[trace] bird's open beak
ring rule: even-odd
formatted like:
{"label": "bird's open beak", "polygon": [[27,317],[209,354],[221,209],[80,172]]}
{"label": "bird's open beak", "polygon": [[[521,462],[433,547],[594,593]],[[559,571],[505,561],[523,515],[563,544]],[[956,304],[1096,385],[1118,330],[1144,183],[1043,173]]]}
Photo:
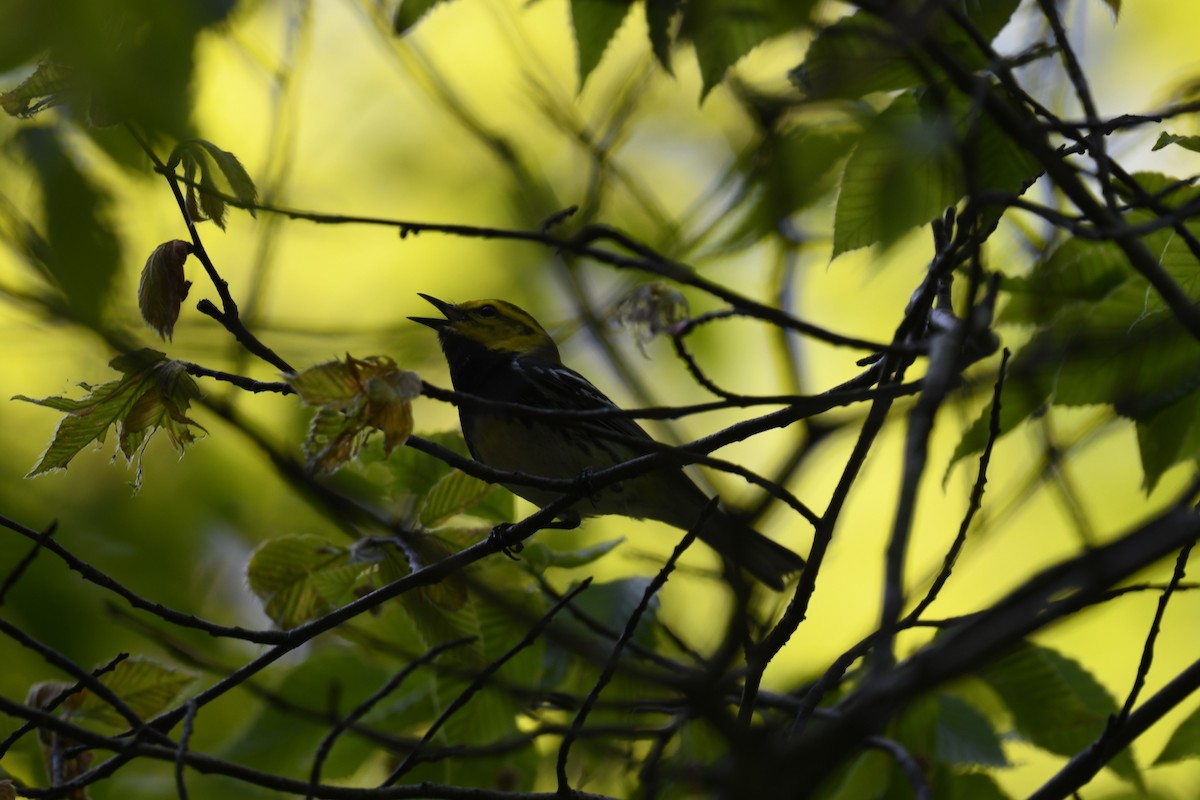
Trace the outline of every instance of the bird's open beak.
{"label": "bird's open beak", "polygon": [[444,314],[445,318],[433,318],[410,316],[410,320],[440,331],[450,323],[461,319],[463,315],[454,304],[447,302],[426,294],[417,293]]}

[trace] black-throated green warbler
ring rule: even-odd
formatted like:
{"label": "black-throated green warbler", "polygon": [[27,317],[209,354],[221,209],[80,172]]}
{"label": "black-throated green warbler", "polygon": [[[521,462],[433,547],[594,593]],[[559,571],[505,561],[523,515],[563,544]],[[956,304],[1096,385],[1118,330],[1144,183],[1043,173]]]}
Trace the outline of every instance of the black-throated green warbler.
{"label": "black-throated green warbler", "polygon": [[[543,409],[615,409],[616,405],[582,376],[562,364],[555,342],[531,315],[503,300],[474,300],[455,305],[423,294],[446,318],[409,318],[437,331],[455,390],[489,400]],[[464,403],[458,406],[463,433],[473,458],[488,466],[525,475],[553,478],[577,478],[645,454],[650,448],[637,448],[638,441],[651,442],[649,435],[628,416],[609,416],[578,419],[517,415],[479,403]],[[687,531],[700,520],[710,502],[702,490],[677,466],[658,469],[601,489],[593,496],[581,498],[574,508],[583,516],[613,514],[657,520]],[[697,533],[702,540],[772,588],[782,589],[785,577],[803,568],[804,560],[720,509],[711,509]],[[513,484],[506,488],[541,507],[558,495],[545,489]]]}

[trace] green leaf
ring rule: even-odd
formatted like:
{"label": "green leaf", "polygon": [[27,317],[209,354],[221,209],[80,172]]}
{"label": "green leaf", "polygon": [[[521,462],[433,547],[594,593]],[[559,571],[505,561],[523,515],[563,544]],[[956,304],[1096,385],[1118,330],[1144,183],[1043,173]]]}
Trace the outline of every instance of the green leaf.
{"label": "green leaf", "polygon": [[1200,707],[1197,707],[1175,730],[1154,763],[1154,766],[1195,758],[1200,758]]}
{"label": "green leaf", "polygon": [[[110,689],[141,719],[149,719],[165,711],[177,702],[182,692],[196,680],[195,673],[145,657],[136,656],[120,662],[110,671],[100,677],[100,682]],[[72,713],[121,729],[128,727],[128,721],[103,699],[90,692],[84,692],[80,702],[72,708]]]}
{"label": "green leaf", "polygon": [[1171,134],[1164,131],[1160,133],[1159,137],[1153,146],[1151,151],[1156,151],[1164,148],[1170,145],[1176,145],[1193,152],[1200,152],[1200,136],[1192,135],[1181,135]]}
{"label": "green leaf", "polygon": [[351,563],[348,550],[321,537],[312,535],[288,535],[265,541],[252,555],[247,567],[248,586],[262,602],[266,614],[281,628],[286,630],[312,620],[345,604],[351,597],[351,590],[365,568],[359,563]]}
{"label": "green leaf", "polygon": [[598,64],[604,52],[633,6],[632,0],[571,0],[570,9],[578,56],[578,84],[581,92],[588,77]]}
{"label": "green leaf", "polygon": [[[810,46],[803,63],[790,73],[793,81],[807,92],[811,99],[855,99],[871,93],[914,88],[927,83],[928,75],[939,76],[938,68],[918,51],[904,43],[932,39],[951,52],[959,63],[972,70],[986,68],[987,61],[965,32],[946,14],[924,14],[910,21],[913,27],[900,34],[873,14],[857,11],[821,30]],[[986,40],[992,40],[1007,23],[1019,4],[1019,0],[966,0],[958,4],[960,12]],[[921,24],[926,26],[924,31],[915,27]]]}
{"label": "green leaf", "polygon": [[1152,492],[1163,473],[1175,464],[1200,456],[1200,392],[1192,392],[1181,400],[1149,416],[1136,420],[1136,430],[1144,477],[1143,487],[1147,493]]}
{"label": "green leaf", "polygon": [[948,119],[941,115],[926,115],[913,94],[901,94],[870,123],[847,162],[835,211],[833,256],[878,243],[888,246],[913,227],[928,223],[960,198],[962,184],[953,133]]}
{"label": "green leaf", "polygon": [[967,701],[959,697],[944,693],[938,695],[938,711],[936,723],[936,757],[939,762],[951,765],[1001,767],[1009,766],[1000,738],[989,719]]}
{"label": "green leaf", "polygon": [[681,0],[645,0],[645,15],[652,49],[659,63],[668,74],[673,74],[671,63],[672,23],[681,8]]}
{"label": "green leaf", "polygon": [[[186,190],[189,213],[195,222],[210,219],[224,231],[225,226],[224,217],[226,204],[220,194],[230,194],[243,204],[253,206],[257,201],[257,189],[251,177],[237,158],[231,153],[204,139],[195,138],[178,142],[167,160],[167,166],[173,169],[181,163],[184,168],[184,179],[193,180],[199,175],[200,190],[189,184]],[[229,192],[222,192],[222,187],[215,178],[219,172]],[[255,209],[251,207],[246,209],[252,217],[256,215]]]}
{"label": "green leaf", "polygon": [[393,18],[393,29],[396,34],[402,35],[408,33],[411,28],[431,10],[436,6],[449,0],[401,0]]}
{"label": "green leaf", "polygon": [[[1115,700],[1105,687],[1077,662],[1051,649],[1023,642],[983,670],[979,676],[997,692],[1012,715],[1017,732],[1031,744],[1059,755],[1070,756],[1085,748],[1104,731],[1109,716],[1118,711]],[[1106,765],[1124,779],[1141,787],[1142,779],[1127,748]]]}
{"label": "green leaf", "polygon": [[701,102],[724,77],[728,70],[744,56],[764,41],[798,29],[809,21],[815,0],[690,0],[686,6],[681,32],[693,39],[702,77]]}
{"label": "green leaf", "polygon": [[23,127],[15,133],[15,142],[35,172],[40,186],[45,238],[49,248],[46,265],[65,295],[72,311],[81,323],[95,327],[102,323],[102,316],[121,258],[119,243],[108,219],[109,195],[83,172],[61,140],[58,129],[42,127]]}
{"label": "green leaf", "polygon": [[56,469],[65,469],[77,453],[92,442],[102,445],[109,426],[116,426],[119,451],[128,462],[139,462],[136,485],[141,478],[140,458],[141,448],[159,428],[165,430],[172,444],[181,454],[196,437],[193,429],[204,430],[185,415],[190,403],[201,395],[183,362],[169,360],[163,353],[149,349],[143,349],[114,358],[108,365],[124,374],[122,378],[93,388],[85,385],[89,392],[87,396],[77,400],[61,397],[35,399],[20,395],[13,398],[67,412],[66,416],[60,421],[50,445],[28,477]]}
{"label": "green leaf", "polygon": [[470,512],[497,488],[479,479],[468,475],[458,470],[454,470],[441,478],[424,497],[419,514],[419,521],[425,528],[435,528],[458,515]]}
{"label": "green leaf", "polygon": [[1000,288],[1008,298],[999,318],[999,322],[1044,324],[1053,320],[1062,310],[1075,304],[1097,302],[1130,277],[1127,257],[1114,243],[1070,238],[1034,264],[1028,275],[1004,278]]}
{"label": "green leaf", "polygon": [[[963,197],[969,188],[976,192],[990,189],[1020,194],[1040,172],[1039,165],[965,98],[952,94],[942,105],[935,94],[921,91],[901,94],[868,125],[846,165],[835,211],[833,256],[879,242],[886,247],[913,228],[930,222]],[[962,152],[969,151],[974,172],[964,174]],[[987,217],[1001,212],[991,205],[984,210],[984,222],[992,222]]]}

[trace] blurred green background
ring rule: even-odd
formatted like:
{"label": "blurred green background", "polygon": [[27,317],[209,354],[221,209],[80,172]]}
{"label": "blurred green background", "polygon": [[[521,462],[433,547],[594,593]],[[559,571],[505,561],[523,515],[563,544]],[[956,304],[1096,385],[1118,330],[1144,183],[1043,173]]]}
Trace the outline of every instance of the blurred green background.
{"label": "blurred green background", "polygon": [[[803,319],[858,337],[888,340],[932,252],[927,229],[885,252],[857,251],[829,263],[830,201],[796,219],[803,243],[788,249],[779,237],[732,247],[722,215],[733,197],[722,176],[743,166],[757,134],[746,108],[726,84],[699,103],[700,77],[690,50],[676,52],[674,77],[653,65],[640,15],[632,15],[582,91],[578,89],[567,5],[564,1],[458,0],[440,7],[402,38],[375,2],[319,2],[244,2],[196,39],[191,114],[195,133],[238,155],[267,203],[335,214],[531,229],[565,206],[579,204],[581,218],[613,225],[758,300],[784,301]],[[651,342],[642,356],[630,333],[584,323],[578,297],[602,314],[642,277],[587,263],[566,263],[544,246],[427,234],[401,238],[393,227],[325,225],[233,210],[225,232],[205,223],[203,240],[254,332],[292,364],[302,366],[344,355],[386,354],[440,386],[450,384],[431,332],[404,319],[428,311],[417,291],[452,300],[502,296],[530,310],[556,336],[566,361],[626,406],[709,400],[663,342]],[[131,491],[133,474],[107,446],[81,454],[68,471],[25,480],[57,423],[50,410],[7,399],[0,407],[0,513],[36,529],[58,520],[58,541],[144,596],[205,618],[257,628],[269,624],[243,580],[246,560],[258,542],[285,533],[341,535],[274,472],[266,458],[243,435],[201,407],[193,415],[210,433],[180,459],[164,440],[150,443],[140,492]],[[154,246],[187,234],[166,183],[144,169],[117,164],[119,128],[88,135],[57,109],[29,121],[0,117],[0,196],[9,230],[0,253],[0,397],[75,394],[75,384],[110,381],[111,348],[96,333],[51,317],[33,300],[47,284],[14,244],[14,219],[41,224],[40,199],[20,148],[11,143],[23,127],[49,126],[112,199],[101,211],[120,235],[120,271],[102,307],[106,324],[171,356],[274,381],[278,375],[246,354],[193,305],[216,294],[193,260],[187,264],[193,287],[171,342],[162,343],[140,323],[135,302],[139,270]],[[1084,541],[1102,542],[1169,499],[1187,476],[1178,468],[1148,498],[1142,490],[1132,426],[1084,411],[1053,414],[1002,440],[992,461],[983,532],[971,541],[933,614],[944,617],[981,607]],[[807,620],[767,677],[779,689],[813,673],[877,625],[884,548],[899,480],[901,425],[891,425],[875,449],[843,520]],[[1070,3],[1068,15],[1103,115],[1152,109],[1200,71],[1194,40],[1200,9],[1170,0],[1128,3],[1117,26],[1103,3]],[[124,650],[164,656],[155,641],[106,611],[113,599],[43,553],[3,606],[4,617],[86,666]],[[747,393],[819,392],[857,373],[855,352],[795,339],[796,365],[787,364],[777,334],[748,321],[703,329],[691,343],[716,381]],[[953,446],[981,404],[977,396],[941,413],[917,517],[909,572],[914,582],[936,570],[964,511],[975,465],[959,466],[939,485]],[[1119,698],[1129,689],[1157,595],[1129,596],[1038,638],[1080,659]],[[627,543],[587,572],[603,577],[650,572],[645,556],[664,557],[676,537],[650,523],[600,519],[550,541],[627,537]],[[297,453],[310,414],[289,396],[252,395],[202,380],[206,395],[227,399],[278,448]],[[1195,657],[1199,598],[1191,592],[1172,601],[1148,692]],[[857,432],[853,423],[821,442],[790,488],[813,508],[824,508]],[[683,581],[664,591],[662,616],[699,647],[713,644],[710,619],[727,602]],[[778,91],[805,51],[807,37],[794,36],[762,46],[736,68],[738,79],[762,92]],[[1181,175],[1196,172],[1194,153],[1150,151],[1151,141],[1126,133],[1112,144],[1123,163]],[[35,655],[5,643],[0,694],[20,698],[33,682],[62,677]],[[803,437],[787,430],[726,449],[720,455],[769,473]],[[999,781],[1016,796],[1032,788],[1053,768],[1045,755],[1014,742]],[[210,746],[252,721],[258,709],[223,701],[197,731],[196,747]],[[1193,797],[1200,766],[1190,763],[1147,772],[1162,796]],[[804,554],[812,532],[797,516],[778,512],[763,523],[762,530]],[[415,407],[418,433],[457,427],[451,407],[423,399]],[[1138,762],[1148,765],[1193,701],[1136,744]],[[671,426],[684,439],[706,434],[742,417],[722,411]],[[184,635],[190,647],[235,664],[255,649]],[[711,480],[727,500],[749,504],[758,496],[738,480],[718,475]],[[9,754],[2,766],[14,775],[37,775],[36,756],[28,746]],[[0,572],[10,569],[29,545],[5,531],[0,534]],[[995,246],[992,267],[1019,274],[1025,253]],[[1060,471],[1048,481],[1041,470],[1048,440],[1065,451]],[[1129,789],[1105,772],[1087,796],[1123,796]],[[721,307],[712,298],[689,293],[693,314]],[[167,777],[147,777],[143,797],[163,796]],[[1068,95],[1048,70],[1044,98]],[[13,63],[5,84],[15,86],[30,70]],[[709,554],[696,551],[684,563],[712,567]],[[280,681],[286,662],[265,676]]]}

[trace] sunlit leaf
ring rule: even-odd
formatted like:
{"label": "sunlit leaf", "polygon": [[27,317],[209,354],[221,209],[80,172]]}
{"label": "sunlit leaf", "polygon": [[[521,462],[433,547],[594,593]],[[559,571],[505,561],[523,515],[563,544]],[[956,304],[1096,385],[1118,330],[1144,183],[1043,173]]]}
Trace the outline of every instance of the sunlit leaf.
{"label": "sunlit leaf", "polygon": [[320,616],[344,604],[351,598],[351,590],[364,569],[364,564],[350,562],[348,550],[321,537],[310,535],[288,535],[265,541],[251,557],[247,567],[247,584],[262,602],[265,613],[282,629],[290,629]]}
{"label": "sunlit leaf", "polygon": [[90,394],[77,400],[61,397],[35,399],[20,395],[13,398],[68,412],[60,422],[49,447],[30,473],[30,477],[55,469],[65,469],[77,453],[91,443],[102,444],[109,427],[116,426],[119,450],[128,462],[140,460],[141,447],[160,427],[180,454],[195,438],[195,430],[204,430],[186,415],[190,402],[200,396],[199,390],[182,362],[170,360],[161,352],[144,349],[114,358],[109,365],[125,376],[97,387],[86,387]]}
{"label": "sunlit leaf", "polygon": [[[183,691],[198,678],[195,673],[148,658],[135,656],[119,662],[113,669],[101,676],[99,680],[127,705],[140,719],[149,719],[167,710],[177,703]],[[121,729],[128,727],[128,721],[108,703],[94,693],[85,691],[80,702],[71,712]]]}
{"label": "sunlit leaf", "polygon": [[329,473],[341,468],[356,454],[371,431],[383,431],[385,452],[390,452],[404,443],[412,431],[411,401],[421,394],[421,381],[416,373],[400,370],[390,358],[375,356],[360,360],[348,355],[344,360],[326,362],[284,377],[305,403],[318,407],[304,446],[310,468],[318,472]]}
{"label": "sunlit leaf", "polygon": [[174,325],[178,318],[182,302],[188,294],[192,282],[185,280],[183,267],[187,257],[192,251],[192,244],[179,240],[172,240],[157,246],[148,259],[143,269],[138,290],[139,309],[146,323],[164,338],[169,340],[172,336]]}

